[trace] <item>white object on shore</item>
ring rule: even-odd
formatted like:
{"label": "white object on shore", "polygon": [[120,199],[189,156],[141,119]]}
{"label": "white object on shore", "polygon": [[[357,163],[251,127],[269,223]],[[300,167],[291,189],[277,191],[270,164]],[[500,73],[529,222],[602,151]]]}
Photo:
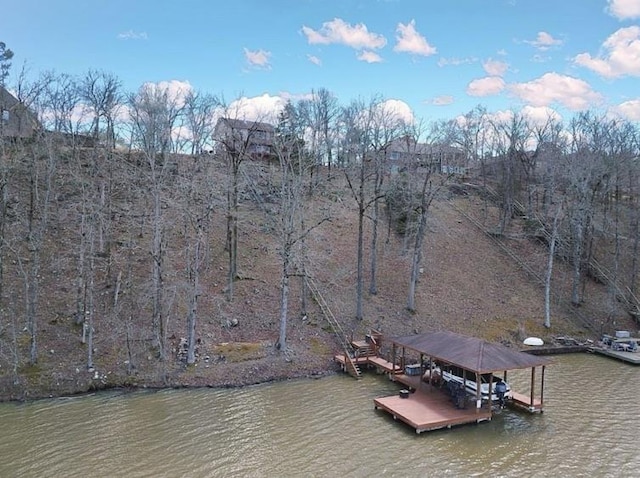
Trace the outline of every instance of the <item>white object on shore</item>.
{"label": "white object on shore", "polygon": [[535,337],[527,337],[523,342],[524,345],[535,346],[540,346],[544,344],[543,340],[541,338]]}

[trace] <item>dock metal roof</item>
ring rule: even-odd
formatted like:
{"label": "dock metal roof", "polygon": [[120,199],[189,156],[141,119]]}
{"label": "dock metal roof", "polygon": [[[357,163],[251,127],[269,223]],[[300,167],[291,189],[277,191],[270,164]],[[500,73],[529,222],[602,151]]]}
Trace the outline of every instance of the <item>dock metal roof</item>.
{"label": "dock metal roof", "polygon": [[489,373],[510,370],[531,368],[548,364],[552,362],[547,358],[511,349],[505,346],[489,342],[478,338],[461,335],[456,333],[446,331],[392,338],[387,339],[392,343],[428,356],[434,359],[449,363],[477,373]]}

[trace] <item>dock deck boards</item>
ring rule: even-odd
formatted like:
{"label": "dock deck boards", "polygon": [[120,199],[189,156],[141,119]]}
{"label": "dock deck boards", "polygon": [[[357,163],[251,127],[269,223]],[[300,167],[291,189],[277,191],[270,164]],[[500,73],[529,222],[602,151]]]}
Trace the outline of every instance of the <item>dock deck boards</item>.
{"label": "dock deck boards", "polygon": [[618,351],[610,349],[605,349],[597,347],[589,348],[591,352],[617,359],[622,361],[628,363],[635,365],[640,365],[640,353],[636,352],[632,352]]}
{"label": "dock deck boards", "polygon": [[521,408],[533,413],[539,412],[543,411],[542,407],[542,403],[540,399],[534,397],[533,404],[531,402],[530,396],[526,395],[513,391],[511,391],[512,398],[507,403],[516,407]]}
{"label": "dock deck boards", "polygon": [[470,406],[464,409],[455,408],[446,394],[437,389],[418,390],[410,394],[408,398],[402,398],[398,395],[374,399],[374,405],[376,409],[381,409],[392,415],[394,419],[399,420],[414,428],[417,433],[464,424],[475,423],[491,419],[491,411],[487,409],[480,409]]}
{"label": "dock deck boards", "polygon": [[397,373],[402,369],[397,365],[393,366],[393,363],[381,357],[377,356],[368,356],[368,362],[376,367],[381,370],[388,373]]}

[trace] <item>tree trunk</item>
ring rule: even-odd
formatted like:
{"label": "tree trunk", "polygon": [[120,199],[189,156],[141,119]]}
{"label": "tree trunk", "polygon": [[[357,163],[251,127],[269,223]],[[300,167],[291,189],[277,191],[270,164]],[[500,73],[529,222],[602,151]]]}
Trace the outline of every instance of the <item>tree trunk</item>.
{"label": "tree trunk", "polygon": [[282,351],[286,350],[288,305],[289,295],[289,279],[288,270],[291,251],[287,247],[283,252],[282,274],[281,279],[281,296],[279,337],[278,339],[277,348]]}
{"label": "tree trunk", "polygon": [[[633,303],[637,294],[637,286],[639,263],[638,257],[640,252],[640,203],[635,202],[634,218],[632,222],[632,232],[633,238],[631,274],[629,284],[630,299]],[[640,307],[640,304],[635,303],[636,307]]]}
{"label": "tree trunk", "polygon": [[378,233],[379,211],[379,201],[376,199],[373,206],[372,236],[371,247],[371,264],[369,292],[372,296],[377,294],[377,282],[376,278],[377,274],[377,251]]}
{"label": "tree trunk", "polygon": [[558,206],[558,209],[555,214],[552,229],[552,233],[549,248],[549,253],[545,278],[545,316],[544,325],[547,329],[551,327],[550,311],[551,287],[552,274],[554,261],[558,230],[558,222],[561,211],[561,206]]}
{"label": "tree trunk", "polygon": [[[84,324],[86,318],[85,313],[86,309],[85,304],[86,295],[85,274],[85,252],[87,239],[86,236],[86,202],[83,200],[83,211],[81,217],[77,270],[76,289],[76,314],[75,321],[76,325]],[[85,337],[83,332],[82,343],[85,343]]]}
{"label": "tree trunk", "polygon": [[435,193],[430,190],[430,173],[426,173],[421,192],[420,215],[418,229],[416,232],[411,268],[409,290],[406,309],[411,312],[415,312],[415,292],[418,279],[420,272],[420,268],[422,257],[422,250],[426,229],[428,210]]}
{"label": "tree trunk", "polygon": [[93,353],[94,345],[93,347],[95,308],[94,300],[95,278],[95,215],[92,214],[90,219],[89,232],[89,268],[88,272],[89,274],[87,288],[87,308],[88,310],[86,328],[88,333],[87,346],[87,369],[94,369]]}
{"label": "tree trunk", "polygon": [[153,300],[152,324],[155,336],[154,341],[159,353],[160,360],[165,360],[165,336],[163,310],[164,289],[163,280],[163,258],[164,252],[162,249],[162,219],[160,195],[159,186],[154,186],[154,214],[152,254],[153,265],[152,270]]}
{"label": "tree trunk", "polygon": [[374,193],[372,228],[371,255],[371,264],[370,279],[369,292],[372,296],[377,294],[377,249],[378,235],[379,213],[379,206],[384,176],[382,169],[385,164],[380,163],[376,165],[376,173]]}
{"label": "tree trunk", "polygon": [[39,281],[39,273],[40,253],[39,248],[32,250],[30,259],[31,263],[29,267],[29,272],[26,286],[27,292],[27,321],[30,338],[29,357],[30,365],[35,365],[38,360],[37,333],[38,332],[37,313],[37,308]]}
{"label": "tree trunk", "polygon": [[359,209],[358,224],[358,236],[357,259],[357,280],[356,295],[357,293],[356,302],[356,319],[361,320],[363,319],[363,263],[364,231],[363,232],[364,224],[364,207],[361,205]]}
{"label": "tree trunk", "polygon": [[227,297],[229,301],[233,301],[234,291],[234,283],[237,277],[237,261],[238,239],[238,223],[239,201],[239,158],[232,158],[233,165],[231,165],[232,171],[231,183],[228,193],[227,216],[227,242],[228,258]]}
{"label": "tree trunk", "polygon": [[583,231],[584,227],[579,221],[574,224],[573,246],[572,261],[573,268],[572,283],[572,292],[571,301],[574,306],[579,306],[581,302],[580,289],[580,285],[582,277],[581,271],[582,267],[583,245],[584,235]]}
{"label": "tree trunk", "polygon": [[415,297],[416,287],[419,275],[420,267],[422,256],[422,248],[424,237],[426,231],[427,209],[424,204],[422,205],[419,226],[416,234],[412,258],[409,289],[407,304],[407,310],[414,313],[416,309],[415,304]]}
{"label": "tree trunk", "polygon": [[[198,237],[196,242],[192,268],[191,272],[192,278],[192,284],[191,303],[188,318],[187,342],[188,346],[187,355],[187,364],[195,364],[196,325],[197,319],[197,305],[199,293],[199,284],[200,254],[200,237]],[[198,236],[201,234],[198,231]]]}

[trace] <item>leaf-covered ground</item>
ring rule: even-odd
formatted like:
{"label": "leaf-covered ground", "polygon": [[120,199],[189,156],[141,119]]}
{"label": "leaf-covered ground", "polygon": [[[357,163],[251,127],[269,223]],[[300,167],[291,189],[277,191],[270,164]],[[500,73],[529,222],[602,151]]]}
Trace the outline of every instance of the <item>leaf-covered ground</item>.
{"label": "leaf-covered ground", "polygon": [[[277,209],[270,184],[274,169],[264,165],[247,165],[244,189],[255,193],[243,195],[239,228],[239,276],[232,302],[226,299],[227,256],[225,250],[224,167],[219,164],[213,178],[218,195],[198,311],[198,361],[188,368],[181,359],[180,344],[186,333],[187,304],[184,298],[184,256],[180,238],[178,210],[165,209],[172,228],[166,282],[176,294],[168,313],[170,352],[168,359],[160,363],[150,345],[150,320],[144,296],[149,284],[142,281],[122,294],[138,294],[136,306],[117,314],[109,313],[115,285],[106,279],[100,285],[100,310],[95,323],[95,370],[86,370],[86,346],[80,342],[82,328],[74,324],[73,257],[59,253],[73,238],[73,227],[49,238],[49,257],[56,256],[45,270],[40,304],[39,359],[37,367],[20,366],[18,377],[10,373],[9,347],[4,346],[0,382],[3,399],[18,399],[83,392],[93,389],[122,386],[233,386],[336,372],[333,357],[341,348],[316,302],[308,297],[306,315],[302,315],[300,279],[293,277],[288,322],[288,348],[284,352],[274,349],[279,327],[279,297],[280,269],[277,226],[273,220]],[[551,329],[544,329],[543,287],[483,230],[496,230],[497,210],[472,193],[447,192],[432,204],[416,300],[416,314],[406,311],[411,243],[388,228],[385,219],[379,224],[377,294],[369,295],[371,220],[366,221],[364,320],[355,320],[357,208],[341,174],[337,173],[313,194],[308,223],[329,215],[332,219],[314,230],[307,240],[309,255],[308,270],[348,337],[360,338],[372,328],[393,336],[447,329],[517,346],[525,336],[535,335],[551,343],[556,336],[597,339],[601,332],[635,327],[619,304],[609,299],[605,286],[588,282],[585,302],[577,312],[568,304],[570,277],[569,264],[556,262],[553,284],[559,298],[553,301]],[[517,219],[501,240],[529,269],[541,275],[546,265],[546,249],[525,235]],[[147,232],[141,232],[137,250],[115,251],[108,276],[113,278],[129,264],[135,264],[137,278],[150,274]],[[56,214],[73,222],[73,205],[58,201]],[[17,338],[20,353],[26,354],[29,338],[23,330]],[[23,285],[16,274],[4,280],[18,294]],[[124,244],[126,230],[114,225],[114,235]],[[128,210],[147,207],[144,198],[128,206]],[[3,339],[9,343],[9,329],[5,327]]]}

